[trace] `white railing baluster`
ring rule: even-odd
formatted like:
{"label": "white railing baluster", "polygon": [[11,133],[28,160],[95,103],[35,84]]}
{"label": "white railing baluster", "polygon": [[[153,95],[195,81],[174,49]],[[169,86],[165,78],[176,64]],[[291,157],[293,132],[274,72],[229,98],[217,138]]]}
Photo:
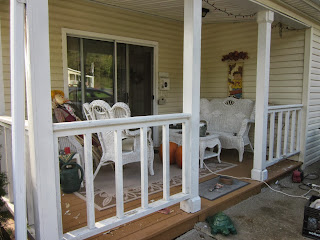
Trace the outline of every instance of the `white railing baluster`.
{"label": "white railing baluster", "polygon": [[189,126],[189,122],[186,122],[182,124],[182,163],[182,192],[184,193],[188,193],[189,191],[189,187],[187,183],[187,179],[188,180],[186,176],[188,176],[188,168],[184,166],[186,166],[186,158],[189,151],[188,151],[186,143],[187,143],[189,138],[190,138],[190,132],[188,131],[190,124]]}
{"label": "white railing baluster", "polygon": [[124,216],[124,210],[123,189],[123,171],[122,150],[122,134],[121,130],[115,130],[114,133],[114,138],[115,158],[115,170],[116,200],[116,209],[117,213],[116,214],[117,218],[122,219]]}
{"label": "white railing baluster", "polygon": [[274,143],[274,135],[275,119],[275,112],[272,112],[270,117],[270,125],[269,123],[270,128],[268,129],[270,129],[269,138],[269,161],[272,161],[273,159]]}
{"label": "white railing baluster", "polygon": [[289,131],[289,125],[290,125],[289,121],[290,115],[290,111],[286,111],[285,116],[285,127],[284,138],[283,151],[283,155],[287,155],[288,147]]}
{"label": "white railing baluster", "polygon": [[163,174],[163,199],[167,201],[169,200],[170,196],[170,174],[169,170],[170,166],[169,151],[170,151],[169,146],[169,125],[167,124],[165,125],[163,125],[162,130],[163,141],[162,146]]}
{"label": "white railing baluster", "polygon": [[291,128],[290,145],[290,152],[293,152],[294,151],[295,141],[296,126],[296,110],[293,110],[291,113]]}
{"label": "white railing baluster", "polygon": [[302,109],[298,110],[298,119],[297,130],[296,145],[296,149],[294,150],[299,151],[300,151],[300,144],[301,128],[301,122],[302,110],[300,110]]}
{"label": "white railing baluster", "polygon": [[[54,153],[54,159],[56,163],[54,166],[55,166],[55,176],[56,186],[60,186],[60,170],[59,165],[60,167],[59,160],[59,147],[58,138],[54,138],[54,142],[53,140],[54,146],[53,145]],[[63,231],[62,217],[61,208],[61,204],[57,204],[58,222],[58,234],[60,239],[62,239]],[[60,203],[61,201],[61,192],[59,187],[57,188],[56,189],[56,199],[57,203]]]}
{"label": "white railing baluster", "polygon": [[147,131],[147,127],[144,127],[140,128],[140,134],[141,154],[141,207],[145,209],[148,208],[148,157],[147,152],[148,154]]}
{"label": "white railing baluster", "polygon": [[7,149],[6,152],[6,163],[7,171],[8,187],[8,195],[9,201],[12,203],[14,201],[13,192],[13,182],[12,163],[12,140],[11,129],[7,128],[5,128],[5,148]]}
{"label": "white railing baluster", "polygon": [[277,133],[277,155],[276,153],[277,158],[280,158],[282,156],[281,152],[282,136],[282,123],[283,113],[281,110],[279,113],[278,111],[278,116]]}
{"label": "white railing baluster", "polygon": [[85,167],[84,165],[85,171],[85,178],[86,194],[87,214],[87,225],[89,229],[93,229],[95,226],[95,219],[94,198],[94,193],[93,174],[93,170],[92,149],[92,134],[90,133],[84,135],[84,157]]}

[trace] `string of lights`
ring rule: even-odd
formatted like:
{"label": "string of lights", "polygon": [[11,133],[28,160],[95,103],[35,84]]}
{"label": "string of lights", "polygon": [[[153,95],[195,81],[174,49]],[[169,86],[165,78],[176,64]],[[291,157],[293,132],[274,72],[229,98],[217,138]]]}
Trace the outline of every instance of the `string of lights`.
{"label": "string of lights", "polygon": [[258,13],[246,14],[236,14],[229,12],[225,9],[219,8],[215,6],[215,3],[210,3],[209,0],[201,0],[211,6],[211,7],[215,9],[214,10],[222,12],[228,15],[229,16],[231,16],[237,18],[252,18]]}

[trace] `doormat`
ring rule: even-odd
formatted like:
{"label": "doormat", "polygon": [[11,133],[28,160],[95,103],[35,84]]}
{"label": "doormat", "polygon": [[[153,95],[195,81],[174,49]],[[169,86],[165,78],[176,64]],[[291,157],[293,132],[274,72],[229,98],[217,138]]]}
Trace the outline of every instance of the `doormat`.
{"label": "doormat", "polygon": [[220,176],[206,181],[199,184],[199,194],[200,196],[209,200],[214,200],[225,195],[230,193],[245,186],[249,184],[248,182],[241,181],[233,178],[233,184],[231,185],[221,184],[224,186],[221,188],[212,190],[217,183],[219,183]]}

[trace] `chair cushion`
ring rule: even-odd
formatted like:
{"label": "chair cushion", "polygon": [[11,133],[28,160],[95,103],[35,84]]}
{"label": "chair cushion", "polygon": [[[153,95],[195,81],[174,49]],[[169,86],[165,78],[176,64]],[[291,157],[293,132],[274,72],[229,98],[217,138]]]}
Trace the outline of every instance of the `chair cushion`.
{"label": "chair cushion", "polygon": [[124,152],[129,151],[133,151],[134,149],[134,138],[126,138],[122,140],[122,149]]}

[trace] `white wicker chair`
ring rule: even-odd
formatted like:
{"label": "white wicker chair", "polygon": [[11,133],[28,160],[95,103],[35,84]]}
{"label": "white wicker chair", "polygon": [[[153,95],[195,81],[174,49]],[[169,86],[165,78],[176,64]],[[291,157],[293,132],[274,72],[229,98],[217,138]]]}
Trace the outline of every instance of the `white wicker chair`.
{"label": "white wicker chair", "polygon": [[200,120],[207,120],[207,130],[210,132],[219,134],[219,138],[221,143],[222,148],[229,149],[237,149],[239,153],[239,162],[243,161],[244,146],[249,145],[253,152],[253,148],[248,135],[252,123],[254,123],[255,111],[255,104],[252,100],[246,99],[237,99],[230,97],[224,99],[217,98],[210,101],[206,99],[200,99]]}
{"label": "white wicker chair", "polygon": [[[121,117],[125,117],[128,115],[123,115],[123,113],[128,110],[124,108],[121,111],[121,104],[115,104],[115,107],[111,108],[108,103],[102,100],[94,100],[90,105],[89,110],[93,119],[95,120],[115,118],[116,116]],[[122,132],[123,144],[124,145],[128,143],[133,145],[131,149],[123,149],[122,155],[123,161],[123,165],[134,162],[140,162],[140,138],[139,131],[129,131],[128,129],[129,134],[126,134],[127,130]],[[106,132],[99,132],[98,136],[103,152],[100,162],[95,172],[93,177],[95,178],[97,174],[101,167],[109,164],[115,162],[114,141],[114,136],[113,131],[108,131]],[[148,155],[149,171],[150,175],[154,175],[153,166],[153,159],[154,155],[153,150],[153,143],[152,145],[152,150],[150,153],[151,147],[148,147]],[[151,143],[148,139],[148,145]]]}
{"label": "white wicker chair", "polygon": [[93,118],[91,114],[90,104],[89,103],[85,103],[81,106],[83,106],[83,110],[87,120],[93,120]]}
{"label": "white wicker chair", "polygon": [[[114,118],[126,118],[131,117],[131,113],[130,109],[128,105],[122,102],[117,102],[112,106],[111,111],[111,117]],[[152,136],[152,132],[151,128],[148,128],[147,132],[148,158],[149,169],[150,175],[154,175],[153,167],[154,155],[154,148]],[[128,140],[140,135],[140,130],[135,130],[125,129],[125,130],[122,134],[124,139],[128,139]]]}

